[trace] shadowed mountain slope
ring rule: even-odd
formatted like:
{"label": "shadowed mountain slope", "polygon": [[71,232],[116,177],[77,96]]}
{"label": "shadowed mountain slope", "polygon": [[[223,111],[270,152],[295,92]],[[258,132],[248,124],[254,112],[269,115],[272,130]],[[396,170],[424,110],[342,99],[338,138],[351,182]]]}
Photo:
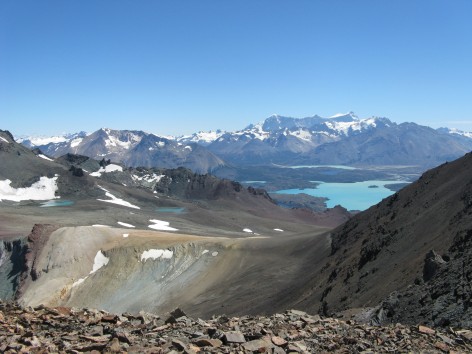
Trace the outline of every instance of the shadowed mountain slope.
{"label": "shadowed mountain slope", "polygon": [[376,322],[421,322],[437,325],[472,325],[472,293],[470,285],[472,278],[472,231],[472,153],[461,158],[428,171],[417,181],[364,212],[358,214],[332,232],[331,254],[318,274],[314,275],[311,289],[306,287],[302,303],[315,305],[321,303],[320,312],[331,313],[353,308],[374,307],[368,311],[364,311],[363,316]]}

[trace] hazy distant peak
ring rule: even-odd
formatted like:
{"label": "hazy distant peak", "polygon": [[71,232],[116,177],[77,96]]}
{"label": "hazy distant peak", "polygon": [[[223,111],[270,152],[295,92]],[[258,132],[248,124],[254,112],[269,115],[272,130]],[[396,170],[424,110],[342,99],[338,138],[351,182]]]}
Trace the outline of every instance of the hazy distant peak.
{"label": "hazy distant peak", "polygon": [[464,136],[468,138],[472,138],[472,132],[463,131],[456,128],[453,128],[441,127],[437,129],[436,129],[439,133],[446,134],[452,134],[457,135]]}
{"label": "hazy distant peak", "polygon": [[40,136],[18,137],[15,140],[15,141],[29,147],[43,146],[43,145],[63,143],[76,139],[85,137],[89,135],[86,131],[82,131],[77,133],[68,133],[60,135],[52,136]]}

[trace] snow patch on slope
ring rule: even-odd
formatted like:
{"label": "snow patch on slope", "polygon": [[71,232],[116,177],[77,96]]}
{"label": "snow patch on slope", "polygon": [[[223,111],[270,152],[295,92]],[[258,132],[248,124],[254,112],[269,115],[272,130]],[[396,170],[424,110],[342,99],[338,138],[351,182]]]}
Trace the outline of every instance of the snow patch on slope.
{"label": "snow patch on slope", "polygon": [[166,175],[158,175],[154,173],[152,174],[147,174],[142,176],[134,175],[130,176],[135,180],[139,181],[143,180],[149,183],[155,182],[157,183]]}
{"label": "snow patch on slope", "polygon": [[130,224],[119,221],[116,223],[118,224],[125,227],[130,228],[135,228],[135,226]]}
{"label": "snow patch on slope", "polygon": [[101,177],[102,173],[108,173],[117,171],[119,172],[123,172],[123,168],[121,166],[113,164],[110,164],[105,167],[101,167],[98,171],[91,173],[90,172],[90,176],[97,177]]}
{"label": "snow patch on slope", "polygon": [[128,202],[123,200],[123,199],[118,198],[112,194],[107,190],[100,186],[97,186],[101,189],[106,192],[105,195],[112,199],[107,200],[101,199],[96,199],[99,201],[106,202],[110,203],[124,206],[137,209],[139,209],[141,208]]}
{"label": "snow patch on slope", "polygon": [[140,259],[141,261],[145,261],[149,259],[155,260],[160,258],[163,259],[171,259],[173,256],[173,251],[169,250],[159,249],[150,249],[148,250],[143,252]]}
{"label": "snow patch on slope", "polygon": [[57,184],[57,180],[58,176],[50,178],[46,177],[41,177],[39,181],[34,183],[30,187],[20,188],[14,188],[10,186],[12,181],[8,179],[0,182],[0,201],[4,200],[2,199],[18,202],[24,200],[48,200],[52,199],[61,198],[59,196],[55,197],[55,193],[58,189]]}
{"label": "snow patch on slope", "polygon": [[173,139],[175,140],[181,144],[181,142],[190,142],[204,144],[209,144],[215,141],[222,136],[225,132],[223,132],[219,130],[215,131],[211,131],[205,132],[201,131],[197,133],[190,135],[181,136]]}
{"label": "snow patch on slope", "polygon": [[36,155],[39,157],[46,160],[51,161],[55,161],[45,155],[41,154],[38,154],[40,155]]}
{"label": "snow patch on slope", "polygon": [[73,147],[77,147],[82,142],[83,138],[77,138],[70,141],[70,146]]}
{"label": "snow patch on slope", "polygon": [[90,274],[92,274],[94,273],[104,266],[108,264],[109,260],[101,251],[98,251],[94,259],[94,263],[91,271]]}
{"label": "snow patch on slope", "polygon": [[154,219],[150,220],[148,220],[154,224],[148,226],[149,228],[157,230],[166,231],[178,231],[178,229],[169,226],[170,224],[169,222]]}

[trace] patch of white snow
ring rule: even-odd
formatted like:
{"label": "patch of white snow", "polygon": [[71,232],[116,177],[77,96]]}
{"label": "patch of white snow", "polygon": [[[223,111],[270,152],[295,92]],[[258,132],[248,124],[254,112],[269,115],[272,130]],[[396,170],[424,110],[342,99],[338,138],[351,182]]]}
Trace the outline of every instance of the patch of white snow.
{"label": "patch of white snow", "polygon": [[169,226],[169,222],[153,219],[149,221],[153,223],[153,224],[148,226],[149,228],[157,230],[166,231],[178,231],[178,229],[174,228]]}
{"label": "patch of white snow", "polygon": [[142,261],[146,261],[147,259],[151,259],[155,260],[160,258],[165,259],[171,259],[173,256],[173,251],[169,250],[157,249],[150,249],[148,250],[143,252],[140,259]]}
{"label": "patch of white snow", "polygon": [[77,280],[77,281],[72,284],[72,287],[75,287],[79,285],[85,281],[88,277],[84,277],[86,278],[81,278]]}
{"label": "patch of white snow", "polygon": [[252,233],[254,232],[252,230],[248,228],[244,228],[243,231],[243,232]]}
{"label": "patch of white snow", "polygon": [[334,115],[329,117],[330,118],[337,118],[343,116],[349,115],[351,113],[349,112],[347,113],[338,113]]}
{"label": "patch of white snow", "polygon": [[40,181],[33,183],[30,187],[20,188],[14,188],[10,186],[11,180],[8,179],[0,182],[0,201],[4,200],[3,199],[12,201],[33,200],[47,200],[59,198],[61,197],[55,196],[55,193],[58,189],[57,184],[57,180],[58,176],[50,178],[46,177],[40,177]]}
{"label": "patch of white snow", "polygon": [[46,160],[51,161],[55,161],[50,158],[42,154],[38,154],[40,155],[36,155],[39,157]]}
{"label": "patch of white snow", "polygon": [[139,207],[121,199],[116,197],[108,191],[100,186],[98,187],[106,192],[105,195],[111,199],[106,200],[102,199],[96,199],[99,201],[115,204],[120,205],[127,207],[138,209],[140,209],[140,207]]}
{"label": "patch of white snow", "polygon": [[120,166],[115,164],[110,164],[105,167],[106,168],[102,167],[97,171],[89,174],[91,175],[89,176],[97,177],[101,177],[101,174],[104,173],[108,173],[117,171],[122,172],[123,170],[124,169]]}
{"label": "patch of white snow", "polygon": [[75,138],[77,139],[73,139],[70,143],[71,148],[72,147],[76,147],[82,142],[83,138]]}
{"label": "patch of white snow", "polygon": [[130,228],[135,228],[135,226],[130,224],[118,221],[117,223],[122,226]]}
{"label": "patch of white snow", "polygon": [[92,270],[90,273],[91,274],[95,273],[97,271],[104,266],[108,264],[109,260],[101,251],[98,251],[94,259],[94,262]]}

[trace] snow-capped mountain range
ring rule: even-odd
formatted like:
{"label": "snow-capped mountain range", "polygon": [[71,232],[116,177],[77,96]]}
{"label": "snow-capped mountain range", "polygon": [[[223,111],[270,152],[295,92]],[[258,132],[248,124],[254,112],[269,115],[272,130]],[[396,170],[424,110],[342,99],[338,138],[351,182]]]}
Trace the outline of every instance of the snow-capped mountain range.
{"label": "snow-capped mountain range", "polygon": [[139,166],[150,167],[159,166],[169,168],[175,168],[181,166],[185,166],[197,172],[208,172],[219,166],[223,165],[223,161],[200,145],[192,143],[182,143],[177,141],[141,131],[121,130],[115,130],[103,128],[89,134],[83,132],[62,137],[17,139],[17,141],[31,148],[39,148],[46,156],[58,157],[70,153],[83,155],[98,159],[105,159],[123,163],[128,166]]}
{"label": "snow-capped mountain range", "polygon": [[317,115],[304,118],[296,118],[274,115],[257,124],[252,124],[241,130],[232,132],[220,131],[200,132],[185,136],[173,137],[164,137],[140,131],[102,129],[90,134],[82,132],[63,136],[47,138],[26,138],[17,140],[27,146],[33,148],[39,148],[46,155],[56,157],[69,153],[80,154],[92,157],[109,159],[132,166],[159,167],[173,168],[179,166],[184,166],[205,173],[219,168],[227,163],[239,166],[248,165],[287,164],[314,164],[379,165],[404,164],[430,166],[461,156],[472,149],[472,133],[445,128],[435,129],[411,123],[397,124],[386,118],[378,117],[360,118],[352,112],[325,118]]}

